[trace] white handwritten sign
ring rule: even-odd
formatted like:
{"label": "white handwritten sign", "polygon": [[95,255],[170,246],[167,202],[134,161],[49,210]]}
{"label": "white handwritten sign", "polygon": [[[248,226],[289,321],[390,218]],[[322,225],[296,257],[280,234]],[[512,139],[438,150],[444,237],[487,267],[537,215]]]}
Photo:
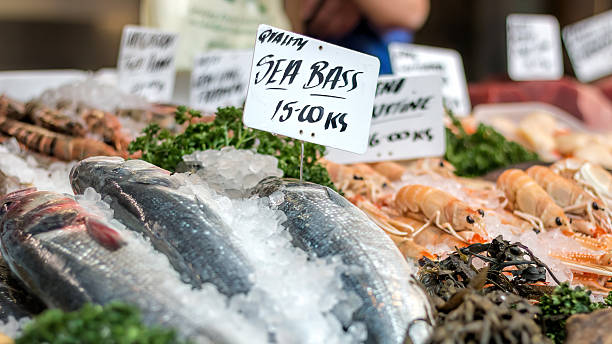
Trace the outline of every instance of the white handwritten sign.
{"label": "white handwritten sign", "polygon": [[463,65],[461,56],[456,50],[402,43],[390,43],[389,50],[392,67],[394,74],[406,76],[414,76],[429,75],[433,74],[441,76],[443,84],[442,89],[442,93],[444,97],[444,105],[453,111],[456,115],[461,116],[469,115],[471,108]]}
{"label": "white handwritten sign", "polygon": [[357,153],[362,153],[366,151],[374,97],[379,69],[379,62],[377,58],[343,48],[318,40],[265,25],[260,25],[258,29],[243,120],[246,126],[298,139]]}
{"label": "white handwritten sign", "polygon": [[351,163],[409,159],[425,157],[442,156],[445,151],[444,112],[441,93],[442,83],[441,78],[436,75],[414,77],[384,76],[379,78],[372,116],[368,149],[364,155],[356,154],[333,149],[328,149],[327,159],[339,163]]}
{"label": "white handwritten sign", "polygon": [[605,12],[570,25],[563,28],[563,39],[576,75],[579,80],[583,82],[589,82],[603,77],[612,74],[612,10]]}
{"label": "white handwritten sign", "polygon": [[508,73],[511,79],[516,81],[535,80],[557,80],[563,76],[563,65],[560,35],[559,22],[554,16],[548,15],[520,14],[510,14],[506,20]]}
{"label": "white handwritten sign", "polygon": [[178,38],[177,34],[144,27],[132,26],[124,26],[118,60],[119,87],[126,92],[143,96],[150,101],[170,101],[173,92],[175,75],[175,56]]}
{"label": "white handwritten sign", "polygon": [[191,75],[190,104],[193,108],[209,112],[214,112],[218,107],[227,106],[242,106],[246,96],[248,86],[252,55],[252,51],[248,50],[219,50],[200,54],[195,57],[194,64]]}

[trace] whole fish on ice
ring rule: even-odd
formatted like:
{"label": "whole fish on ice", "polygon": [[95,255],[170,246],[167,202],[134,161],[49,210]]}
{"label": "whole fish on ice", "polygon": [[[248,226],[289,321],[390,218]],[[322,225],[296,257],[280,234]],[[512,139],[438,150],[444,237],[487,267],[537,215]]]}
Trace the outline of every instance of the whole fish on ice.
{"label": "whole fish on ice", "polygon": [[141,160],[125,160],[115,157],[93,157],[81,161],[71,171],[70,178],[74,193],[83,193],[86,188],[91,187],[101,194],[104,200],[109,200],[117,218],[130,229],[141,232],[150,238],[155,248],[166,255],[185,281],[197,287],[206,282],[212,282],[223,294],[230,295],[248,292],[251,286],[249,275],[252,270],[243,254],[228,239],[228,227],[219,216],[206,204],[206,200],[191,198],[177,191],[179,184],[169,176],[169,172]]}
{"label": "whole fish on ice", "polygon": [[283,211],[287,217],[286,226],[292,237],[294,245],[322,257],[338,255],[345,264],[358,267],[358,271],[345,273],[343,277],[344,288],[354,291],[361,297],[364,305],[353,314],[353,320],[365,322],[368,332],[368,343],[402,343],[407,333],[413,343],[426,343],[432,328],[432,310],[425,293],[410,274],[410,269],[403,257],[389,237],[362,212],[344,198],[329,188],[315,184],[286,179],[268,178],[259,183],[252,192],[262,197],[269,197],[271,206]]}
{"label": "whole fish on ice", "polygon": [[[76,310],[88,302],[103,304],[116,300],[137,306],[141,311],[145,324],[174,327],[184,336],[214,342],[232,343],[239,341],[240,331],[222,330],[223,322],[195,317],[192,312],[194,306],[213,308],[209,305],[192,305],[180,298],[192,292],[191,288],[180,281],[177,272],[169,266],[165,257],[147,247],[146,243],[130,232],[105,222],[87,212],[73,199],[62,194],[28,189],[9,194],[0,200],[1,253],[13,272],[48,306],[69,310]],[[241,322],[226,313],[221,306],[217,316],[230,323]],[[216,297],[225,297],[214,290]]]}

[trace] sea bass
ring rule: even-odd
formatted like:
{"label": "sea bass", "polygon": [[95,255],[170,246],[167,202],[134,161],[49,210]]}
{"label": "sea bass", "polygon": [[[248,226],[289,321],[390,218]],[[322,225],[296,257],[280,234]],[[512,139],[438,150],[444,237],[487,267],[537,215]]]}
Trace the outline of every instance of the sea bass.
{"label": "sea bass", "polygon": [[[30,189],[9,194],[0,200],[0,233],[2,255],[15,275],[48,306],[74,311],[89,302],[103,305],[115,300],[139,307],[145,324],[173,327],[186,337],[207,342],[234,343],[241,340],[243,334],[234,329],[245,321],[226,310],[224,302],[206,301],[214,298],[218,300],[226,297],[215,290],[203,290],[195,291],[188,285],[180,281],[178,274],[169,264],[167,258],[153,250],[147,243],[132,232],[113,222],[91,214],[81,207],[73,198],[56,193]],[[209,292],[204,299],[198,299],[194,303],[193,294]],[[207,313],[198,313],[203,307]],[[222,318],[226,323],[214,319]]]}
{"label": "sea bass", "polygon": [[269,197],[271,206],[284,212],[288,218],[284,224],[292,236],[294,245],[319,257],[339,256],[345,264],[355,267],[357,271],[343,274],[343,288],[356,292],[363,301],[363,306],[353,314],[353,320],[366,322],[369,343],[402,343],[407,333],[413,343],[423,343],[427,341],[432,328],[432,310],[425,293],[411,275],[409,266],[390,238],[358,209],[344,198],[329,188],[315,184],[288,179],[268,178],[260,182],[252,192],[262,197]]}
{"label": "sea bass", "polygon": [[178,192],[179,183],[170,177],[170,173],[156,166],[140,160],[125,160],[117,157],[94,157],[83,160],[74,167],[70,174],[71,185],[75,193],[79,194],[84,192],[86,188],[91,187],[101,194],[104,200],[108,201],[115,212],[115,217],[130,229],[142,233],[150,239],[156,249],[165,254],[186,283],[190,283],[195,287],[200,287],[202,283],[211,282],[224,294],[229,296],[239,293],[247,293],[251,286],[249,275],[252,270],[243,254],[228,240],[228,227],[204,200]]}

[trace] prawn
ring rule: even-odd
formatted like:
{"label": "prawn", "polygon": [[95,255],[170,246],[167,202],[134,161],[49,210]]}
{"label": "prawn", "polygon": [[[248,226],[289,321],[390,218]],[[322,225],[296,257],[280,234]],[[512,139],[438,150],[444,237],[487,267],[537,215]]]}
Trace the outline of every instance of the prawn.
{"label": "prawn", "polygon": [[403,166],[395,162],[387,161],[374,163],[369,164],[371,168],[391,181],[397,181],[401,179],[406,170]]}
{"label": "prawn", "polygon": [[604,203],[600,200],[594,198],[575,183],[555,173],[549,168],[542,166],[533,166],[526,170],[527,174],[539,185],[543,188],[554,201],[567,213],[585,216],[593,223],[595,223],[609,230],[611,229],[610,219],[604,211]]}
{"label": "prawn", "polygon": [[373,201],[377,200],[380,195],[391,192],[391,182],[385,177],[374,170],[366,164],[357,164],[349,166],[335,163],[321,158],[320,162],[327,170],[333,183],[335,184],[337,188],[349,196],[358,195],[364,196]]}
{"label": "prawn", "polygon": [[531,177],[521,170],[517,169],[510,169],[503,172],[499,177],[497,181],[497,186],[504,193],[506,198],[505,207],[508,207],[516,215],[524,219],[540,230],[558,228],[564,232],[571,232],[569,219],[565,216],[564,212],[545,191]]}
{"label": "prawn", "polygon": [[401,188],[396,195],[394,202],[396,208],[400,211],[402,215],[426,221],[424,225],[415,231],[412,235],[416,235],[432,223],[461,241],[467,241],[456,232],[469,231],[474,232],[485,238],[486,236],[484,229],[484,211],[481,209],[475,210],[463,202],[451,195],[441,190],[427,186],[419,185],[408,185]]}
{"label": "prawn", "polygon": [[568,158],[559,161],[552,165],[552,170],[562,176],[569,179],[573,180],[592,196],[603,200],[608,208],[612,207],[612,174],[599,165],[574,158]]}

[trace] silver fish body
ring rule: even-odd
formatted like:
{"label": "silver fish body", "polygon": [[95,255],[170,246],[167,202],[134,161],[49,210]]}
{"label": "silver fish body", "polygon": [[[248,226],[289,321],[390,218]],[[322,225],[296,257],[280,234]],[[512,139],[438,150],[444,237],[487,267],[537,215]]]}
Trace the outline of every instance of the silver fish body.
{"label": "silver fish body", "polygon": [[[87,213],[73,199],[57,193],[34,191],[0,201],[1,252],[11,269],[27,287],[48,306],[74,311],[87,303],[105,304],[112,301],[121,301],[138,307],[146,324],[176,328],[185,337],[202,339],[206,342],[233,342],[232,335],[218,330],[215,324],[203,324],[193,317],[183,301],[171,298],[172,290],[178,284],[184,285],[188,293],[191,289],[179,281],[177,273],[168,265],[162,266],[152,250],[143,248],[145,244],[134,237],[128,238],[120,232]],[[167,283],[173,279],[176,283]]]}
{"label": "silver fish body", "polygon": [[344,198],[329,188],[315,184],[286,179],[268,178],[259,183],[252,192],[262,197],[269,197],[271,205],[285,213],[287,220],[284,224],[290,233],[294,244],[304,250],[320,257],[339,256],[346,265],[358,267],[357,271],[345,273],[343,277],[343,288],[357,292],[364,304],[353,315],[353,320],[365,322],[368,333],[367,343],[403,343],[405,336],[409,336],[413,343],[425,343],[431,333],[432,310],[425,292],[411,275],[409,266],[390,238],[358,209]]}
{"label": "silver fish body", "polygon": [[194,199],[177,192],[178,184],[169,176],[169,172],[141,160],[124,160],[120,158],[108,157],[94,157],[83,160],[72,169],[70,177],[74,193],[83,193],[87,187],[92,187],[108,201],[115,212],[115,216],[130,229],[140,232],[149,238],[156,249],[168,256],[171,263],[181,275],[184,281],[197,287],[206,282],[213,283],[225,296],[248,292],[252,284],[248,277],[253,270],[244,256],[228,238],[228,227],[220,217],[206,204],[206,200]]}

